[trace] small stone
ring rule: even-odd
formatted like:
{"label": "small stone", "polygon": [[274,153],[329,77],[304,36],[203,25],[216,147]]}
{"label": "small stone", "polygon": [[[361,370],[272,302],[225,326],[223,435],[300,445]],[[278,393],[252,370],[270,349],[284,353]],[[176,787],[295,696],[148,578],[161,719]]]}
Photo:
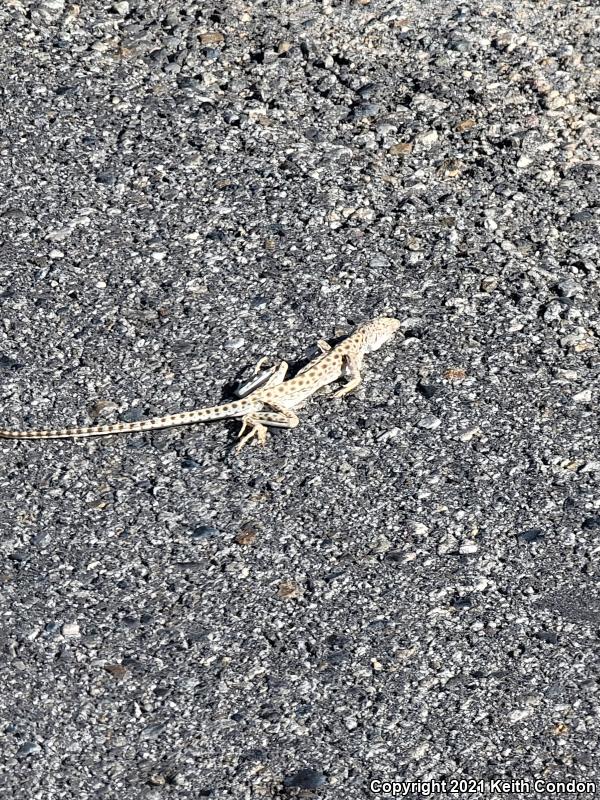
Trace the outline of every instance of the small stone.
{"label": "small stone", "polygon": [[205,32],[199,35],[199,39],[201,44],[205,45],[212,44],[216,44],[220,43],[224,41],[224,35],[220,32],[215,31],[211,32]]}
{"label": "small stone", "polygon": [[556,288],[558,293],[561,297],[572,298],[582,294],[583,292],[581,286],[574,280],[569,278],[559,282]]}
{"label": "small stone", "polygon": [[289,788],[295,788],[305,790],[315,790],[324,785],[326,781],[325,777],[320,771],[309,768],[302,768],[292,775],[284,778],[284,785]]}
{"label": "small stone", "polygon": [[588,222],[594,218],[594,214],[589,208],[585,208],[578,211],[572,213],[569,218],[571,222]]}
{"label": "small stone", "polygon": [[57,249],[54,249],[49,252],[49,258],[56,260],[64,258],[64,252],[61,251]]}
{"label": "small stone", "polygon": [[167,253],[163,251],[154,251],[156,252],[152,252],[152,256],[153,260],[159,262],[163,261],[166,257]]}
{"label": "small stone", "polygon": [[533,163],[533,159],[526,155],[522,155],[517,162],[517,168],[521,169],[525,169]]}
{"label": "small stone", "polygon": [[136,422],[141,420],[144,416],[142,407],[136,406],[125,411],[119,416],[123,422]]}
{"label": "small stone", "polygon": [[104,670],[117,680],[123,679],[128,673],[127,668],[121,664],[108,664],[104,666]]}
{"label": "small stone", "polygon": [[573,400],[578,403],[590,403],[592,400],[592,393],[591,389],[585,389],[578,393],[573,396]]}
{"label": "small stone", "polygon": [[518,709],[511,712],[509,716],[509,722],[516,723],[522,721],[530,716],[533,712],[533,708],[529,708],[525,709]]}
{"label": "small stone", "polygon": [[590,461],[585,464],[579,471],[580,474],[582,474],[600,471],[600,461]]}
{"label": "small stone", "polygon": [[541,630],[535,633],[536,637],[542,641],[546,642],[550,644],[558,644],[558,634],[554,631]]}
{"label": "small stone", "polygon": [[472,129],[476,123],[476,120],[472,118],[468,118],[459,122],[456,126],[456,130],[461,133],[468,131]]}
{"label": "small stone", "polygon": [[408,752],[411,760],[419,761],[424,758],[430,748],[428,741],[424,741]]}
{"label": "small stone", "polygon": [[582,523],[581,527],[585,530],[594,530],[600,528],[600,516],[592,516],[585,519]]}
{"label": "small stone", "polygon": [[24,757],[36,754],[41,752],[41,746],[36,742],[32,741],[28,741],[21,745],[16,753],[17,757]]}
{"label": "small stone", "polygon": [[455,608],[459,610],[469,608],[471,608],[473,603],[469,596],[457,596],[451,601],[451,605]]}
{"label": "small stone", "polygon": [[75,638],[80,636],[80,629],[78,623],[73,622],[71,623],[65,623],[62,627],[61,632],[64,637]]}
{"label": "small stone", "polygon": [[462,431],[458,436],[459,440],[466,443],[471,441],[477,436],[481,436],[481,430],[479,426],[473,426]]}
{"label": "small stone", "polygon": [[578,380],[579,375],[576,370],[568,369],[560,369],[560,368],[556,370],[556,376],[558,380],[569,382],[573,382]]}
{"label": "small stone", "polygon": [[424,536],[428,534],[429,530],[428,526],[423,523],[419,522],[413,522],[409,525],[413,533],[418,536]]}
{"label": "small stone", "polygon": [[542,529],[536,528],[529,529],[522,530],[518,535],[518,539],[526,543],[532,543],[540,539],[544,538],[544,533]]}
{"label": "small stone", "polygon": [[351,120],[359,120],[373,118],[379,113],[380,107],[377,103],[361,103],[352,109],[350,116]]}
{"label": "small stone", "polygon": [[44,632],[49,635],[52,635],[60,631],[61,626],[60,623],[55,621],[56,622],[50,622],[46,624],[44,628]]}
{"label": "small stone", "polygon": [[464,163],[457,159],[446,159],[438,169],[438,173],[445,179],[454,178],[462,173],[464,167]]}
{"label": "small stone", "polygon": [[372,257],[370,261],[370,266],[376,268],[384,268],[389,266],[390,262],[388,258],[383,255],[379,254]]}
{"label": "small stone", "polygon": [[377,437],[377,442],[385,442],[391,439],[396,438],[401,432],[401,428],[395,426],[384,432]]}
{"label": "small stone", "polygon": [[388,151],[390,155],[399,156],[405,156],[409,155],[413,151],[413,147],[412,143],[396,143],[390,147]]}
{"label": "small stone", "polygon": [[418,423],[419,427],[430,430],[435,430],[441,426],[441,420],[437,417],[433,415],[427,415],[420,419]]}
{"label": "small stone", "polygon": [[425,147],[430,147],[434,145],[438,141],[439,137],[437,131],[433,130],[419,135],[418,138],[419,143]]}
{"label": "small stone", "polygon": [[158,738],[162,734],[165,729],[165,724],[161,723],[156,723],[158,724],[153,724],[146,727],[142,730],[141,735],[141,740],[152,740]]}
{"label": "small stone", "polygon": [[480,286],[481,290],[487,292],[493,292],[497,288],[499,280],[497,276],[490,275],[484,277],[481,281]]}
{"label": "small stone", "polygon": [[286,600],[295,599],[302,596],[302,589],[295,583],[291,581],[283,581],[280,585],[278,591],[278,596],[282,599]]}
{"label": "small stone", "polygon": [[453,382],[458,382],[463,380],[466,376],[466,370],[461,367],[452,367],[445,370],[442,376],[444,379]]}
{"label": "small stone", "polygon": [[209,539],[219,535],[219,530],[213,526],[207,525],[200,525],[193,529],[192,536],[192,541],[197,542]]}
{"label": "small stone", "polygon": [[24,365],[6,355],[0,355],[0,370],[14,370],[23,369]]}
{"label": "small stone", "polygon": [[269,300],[266,296],[262,295],[258,295],[253,298],[250,304],[251,308],[261,311],[266,309],[268,306]]}
{"label": "small stone", "polygon": [[64,241],[72,235],[74,229],[70,225],[63,228],[51,231],[47,234],[45,238],[50,241],[59,242]]}
{"label": "small stone", "polygon": [[467,542],[460,545],[459,550],[460,555],[466,555],[473,554],[477,553],[479,548],[475,542]]}
{"label": "small stone", "polygon": [[126,16],[129,12],[130,8],[128,0],[121,0],[118,2],[113,3],[112,7],[115,12],[122,16]]}
{"label": "small stone", "polygon": [[557,110],[567,105],[567,99],[559,94],[556,90],[550,92],[545,99],[545,107],[549,110]]}
{"label": "small stone", "polygon": [[437,549],[438,555],[446,555],[456,553],[457,549],[457,541],[455,537],[451,534],[447,534],[439,543]]}
{"label": "small stone", "polygon": [[257,531],[252,525],[247,525],[242,527],[240,531],[235,538],[236,543],[243,546],[247,546],[253,544],[257,537]]}
{"label": "small stone", "polygon": [[99,399],[90,407],[89,412],[92,419],[96,419],[101,416],[110,414],[116,411],[118,408],[117,404],[111,401]]}
{"label": "small stone", "polygon": [[97,174],[96,178],[96,182],[104,185],[111,186],[115,185],[116,181],[116,177],[114,173],[108,171],[104,171]]}
{"label": "small stone", "polygon": [[439,389],[440,388],[433,385],[419,383],[416,388],[417,392],[423,396],[424,398],[428,400],[435,396]]}

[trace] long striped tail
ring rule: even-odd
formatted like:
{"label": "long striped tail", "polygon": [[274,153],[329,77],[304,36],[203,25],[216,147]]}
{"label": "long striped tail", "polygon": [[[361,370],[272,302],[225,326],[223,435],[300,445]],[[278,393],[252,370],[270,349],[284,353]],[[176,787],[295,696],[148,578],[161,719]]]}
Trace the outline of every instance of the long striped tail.
{"label": "long striped tail", "polygon": [[24,440],[45,439],[81,438],[161,429],[229,418],[239,417],[259,408],[258,404],[250,399],[243,398],[233,402],[211,407],[159,417],[155,417],[145,420],[104,425],[42,430],[16,430],[0,429],[0,439]]}

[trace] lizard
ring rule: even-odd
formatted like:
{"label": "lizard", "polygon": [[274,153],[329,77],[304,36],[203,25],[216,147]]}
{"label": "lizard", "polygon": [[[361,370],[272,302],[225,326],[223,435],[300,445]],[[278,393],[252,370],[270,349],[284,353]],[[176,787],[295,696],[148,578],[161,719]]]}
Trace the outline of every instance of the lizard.
{"label": "lizard", "polygon": [[[231,418],[241,418],[242,426],[239,435],[238,452],[253,438],[261,445],[266,444],[267,427],[295,428],[300,422],[295,410],[304,406],[306,400],[322,388],[341,379],[347,379],[347,383],[332,395],[339,398],[354,390],[362,382],[361,369],[364,355],[378,349],[395,334],[401,324],[398,319],[382,316],[359,325],[341,342],[333,348],[323,339],[317,343],[320,353],[293,377],[285,381],[288,368],[287,362],[283,361],[275,368],[254,378],[238,391],[239,399],[214,406],[132,422],[42,430],[20,430],[0,429],[0,439],[14,440],[80,438],[152,430]],[[255,370],[256,375],[264,359],[261,359]]]}

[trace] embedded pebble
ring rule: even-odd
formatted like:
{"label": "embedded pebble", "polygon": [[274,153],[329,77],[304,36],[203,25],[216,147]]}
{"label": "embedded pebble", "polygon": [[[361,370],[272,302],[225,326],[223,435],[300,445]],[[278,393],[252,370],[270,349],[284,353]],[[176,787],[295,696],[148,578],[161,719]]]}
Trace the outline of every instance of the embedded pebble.
{"label": "embedded pebble", "polygon": [[26,742],[21,745],[16,753],[17,757],[23,757],[40,753],[41,749],[40,745],[37,742],[32,741]]}
{"label": "embedded pebble", "polygon": [[585,389],[573,395],[573,400],[578,403],[590,403],[592,400],[592,389]]}
{"label": "embedded pebble", "polygon": [[441,420],[437,417],[433,415],[426,415],[420,419],[418,423],[419,427],[430,430],[435,430],[439,428],[441,424]]}
{"label": "embedded pebble", "polygon": [[314,790],[318,789],[326,783],[325,775],[321,771],[311,768],[303,768],[289,776],[284,778],[284,785],[289,788],[304,790]]}

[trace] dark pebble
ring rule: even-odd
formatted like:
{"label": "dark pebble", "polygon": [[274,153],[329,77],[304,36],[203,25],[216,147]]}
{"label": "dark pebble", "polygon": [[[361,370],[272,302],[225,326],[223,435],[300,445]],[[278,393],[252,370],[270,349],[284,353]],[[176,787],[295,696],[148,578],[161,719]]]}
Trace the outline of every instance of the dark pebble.
{"label": "dark pebble", "polygon": [[59,632],[62,626],[60,622],[55,621],[46,624],[44,628],[44,632],[50,635],[54,634]]}
{"label": "dark pebble", "polygon": [[123,422],[135,422],[140,421],[144,416],[142,407],[135,407],[127,410],[122,413],[120,417]]}
{"label": "dark pebble", "polygon": [[109,186],[113,186],[116,182],[116,177],[114,173],[110,172],[99,172],[96,177],[96,182],[105,185]]}
{"label": "dark pebble", "polygon": [[451,604],[454,608],[459,609],[472,608],[472,599],[468,596],[460,596],[453,598]]}
{"label": "dark pebble", "polygon": [[161,723],[150,725],[143,729],[141,733],[141,738],[144,740],[156,739],[162,734],[165,729],[165,725]]}
{"label": "dark pebble", "polygon": [[438,391],[438,387],[432,385],[426,384],[418,384],[416,388],[418,393],[422,395],[426,399],[431,399]]}
{"label": "dark pebble", "polygon": [[518,535],[519,540],[527,543],[531,543],[536,541],[544,537],[544,533],[542,529],[536,528],[532,528],[521,531]]}
{"label": "dark pebble", "polygon": [[23,549],[19,549],[12,552],[8,557],[13,561],[20,563],[27,561],[30,555],[28,551]]}
{"label": "dark pebble", "polygon": [[374,83],[367,83],[360,87],[357,92],[363,99],[367,99],[371,98],[378,88],[378,84]]}
{"label": "dark pebble", "polygon": [[368,103],[361,103],[353,109],[349,117],[353,120],[358,120],[375,117],[380,112],[380,107],[378,104]]}
{"label": "dark pebble", "polygon": [[296,788],[308,790],[314,790],[324,785],[326,780],[324,775],[319,771],[309,768],[305,768],[298,771],[292,775],[284,779],[284,786],[291,788]]}
{"label": "dark pebble", "polygon": [[600,528],[600,516],[593,516],[589,517],[582,522],[582,528],[586,530],[592,530]]}
{"label": "dark pebble", "polygon": [[192,540],[195,542],[204,540],[212,538],[219,535],[219,530],[212,526],[206,525],[199,525],[193,530],[192,535]]}
{"label": "dark pebble", "polygon": [[195,469],[200,466],[199,462],[198,462],[191,458],[184,458],[181,463],[182,469]]}
{"label": "dark pebble", "polygon": [[552,631],[548,631],[542,630],[535,633],[537,639],[552,644],[556,644],[558,641],[558,636],[556,632]]}
{"label": "dark pebble", "polygon": [[6,355],[2,355],[0,358],[0,369],[7,370],[15,370],[22,369],[24,365],[20,363]]}
{"label": "dark pebble", "polygon": [[36,742],[29,741],[22,744],[18,750],[16,755],[19,757],[23,757],[39,753],[41,749],[40,745]]}
{"label": "dark pebble", "polygon": [[585,209],[574,213],[570,215],[570,220],[574,222],[586,222],[593,219],[593,213],[589,209]]}

